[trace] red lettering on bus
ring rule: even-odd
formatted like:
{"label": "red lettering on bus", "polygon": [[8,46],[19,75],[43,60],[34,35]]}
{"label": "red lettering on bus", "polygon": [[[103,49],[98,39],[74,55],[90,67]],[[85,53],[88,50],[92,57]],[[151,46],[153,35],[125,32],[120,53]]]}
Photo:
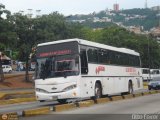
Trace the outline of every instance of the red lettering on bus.
{"label": "red lettering on bus", "polygon": [[99,66],[97,67],[95,72],[97,73],[95,74],[99,74],[101,70],[102,71],[105,71],[105,67],[103,66]]}
{"label": "red lettering on bus", "polygon": [[40,53],[39,57],[45,57],[49,56],[60,55],[71,54],[71,50],[63,50],[59,51],[53,51],[44,53]]}
{"label": "red lettering on bus", "polygon": [[126,72],[132,73],[130,72],[135,73],[136,71],[136,69],[134,68],[128,67],[130,68],[126,68]]}

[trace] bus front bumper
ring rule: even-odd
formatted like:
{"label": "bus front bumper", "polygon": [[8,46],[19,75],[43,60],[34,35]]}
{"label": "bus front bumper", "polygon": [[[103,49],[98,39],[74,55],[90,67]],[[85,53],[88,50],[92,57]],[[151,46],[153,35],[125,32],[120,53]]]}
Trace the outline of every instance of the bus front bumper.
{"label": "bus front bumper", "polygon": [[78,98],[78,90],[77,89],[73,89],[65,92],[53,93],[45,93],[36,91],[36,99],[40,101],[41,100],[52,100],[63,99]]}

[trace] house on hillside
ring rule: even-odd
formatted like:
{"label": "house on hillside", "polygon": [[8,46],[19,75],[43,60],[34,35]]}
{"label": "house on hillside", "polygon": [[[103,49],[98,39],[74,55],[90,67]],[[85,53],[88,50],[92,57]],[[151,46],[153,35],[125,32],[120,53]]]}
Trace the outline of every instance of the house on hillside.
{"label": "house on hillside", "polygon": [[150,30],[150,34],[157,39],[157,40],[160,44],[160,27],[156,27],[158,28],[154,28]]}
{"label": "house on hillside", "polygon": [[160,27],[155,28],[151,29],[151,31],[150,31],[152,35],[156,37],[160,37]]}
{"label": "house on hillside", "polygon": [[131,26],[127,29],[131,32],[134,32],[136,34],[141,34],[141,26]]}

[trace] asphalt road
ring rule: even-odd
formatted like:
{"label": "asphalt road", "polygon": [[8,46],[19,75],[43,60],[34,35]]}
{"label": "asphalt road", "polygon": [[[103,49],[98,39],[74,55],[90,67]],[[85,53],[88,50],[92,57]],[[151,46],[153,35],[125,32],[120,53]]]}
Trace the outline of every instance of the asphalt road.
{"label": "asphalt road", "polygon": [[116,101],[104,104],[96,105],[90,107],[84,108],[80,108],[68,111],[62,112],[57,113],[53,112],[48,115],[44,115],[32,117],[20,118],[20,120],[139,120],[143,119],[148,120],[160,120],[160,94],[152,94],[154,95],[150,95],[136,98],[132,99]]}

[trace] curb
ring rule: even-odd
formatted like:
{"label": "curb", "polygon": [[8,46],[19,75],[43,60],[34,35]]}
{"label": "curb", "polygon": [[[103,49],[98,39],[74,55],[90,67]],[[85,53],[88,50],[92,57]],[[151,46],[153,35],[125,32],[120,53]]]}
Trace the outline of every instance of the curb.
{"label": "curb", "polygon": [[148,89],[148,86],[143,86],[144,89]]}
{"label": "curb", "polygon": [[109,98],[97,98],[99,99],[95,100],[95,103],[98,104],[110,102],[112,100]]}
{"label": "curb", "polygon": [[22,113],[22,116],[27,117],[31,116],[40,115],[46,114],[50,112],[50,107],[44,107],[40,108],[28,110],[24,110]]}
{"label": "curb", "polygon": [[77,107],[76,104],[72,103],[71,104],[67,104],[57,105],[53,107],[53,111],[58,112],[59,112],[67,110],[73,109]]}
{"label": "curb", "polygon": [[155,94],[160,92],[160,91],[149,91],[149,94]]}
{"label": "curb", "polygon": [[149,95],[151,94],[148,92],[144,92],[143,91],[142,96]]}
{"label": "curb", "polygon": [[127,95],[123,95],[124,99],[129,99],[134,98],[134,95],[133,94],[129,94]]}
{"label": "curb", "polygon": [[143,93],[137,93],[132,95],[135,97],[139,97],[142,96]]}
{"label": "curb", "polygon": [[79,103],[78,101],[77,106],[81,108],[82,107],[88,107],[94,105],[96,103],[92,100],[88,100],[80,102]]}
{"label": "curb", "polygon": [[123,96],[113,96],[115,97],[111,97],[111,101],[116,101],[124,99]]}

